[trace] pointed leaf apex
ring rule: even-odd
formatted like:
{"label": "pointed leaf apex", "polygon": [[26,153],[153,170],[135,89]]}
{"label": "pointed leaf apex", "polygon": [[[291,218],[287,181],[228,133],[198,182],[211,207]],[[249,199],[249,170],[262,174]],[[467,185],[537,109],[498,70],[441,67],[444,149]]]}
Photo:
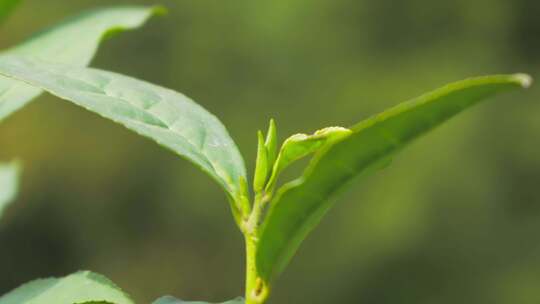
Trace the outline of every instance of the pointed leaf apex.
{"label": "pointed leaf apex", "polygon": [[272,138],[271,137],[277,133],[277,128],[274,118],[270,119],[269,126],[266,137],[266,143],[267,145]]}
{"label": "pointed leaf apex", "polygon": [[269,123],[271,127],[273,127],[275,130],[276,126],[275,119],[273,118],[271,118]]}
{"label": "pointed leaf apex", "polygon": [[533,83],[533,79],[530,75],[522,73],[518,73],[520,74],[515,74],[513,75],[514,77],[520,85],[524,88],[529,88]]}

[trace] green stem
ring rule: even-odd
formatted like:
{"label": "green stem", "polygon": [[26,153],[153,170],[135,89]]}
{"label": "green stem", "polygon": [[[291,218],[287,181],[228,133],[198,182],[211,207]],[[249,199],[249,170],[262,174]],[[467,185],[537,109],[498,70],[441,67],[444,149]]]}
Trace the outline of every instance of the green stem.
{"label": "green stem", "polygon": [[259,228],[260,221],[262,216],[265,203],[265,199],[264,195],[259,193],[256,197],[253,206],[250,217],[245,225],[244,233],[246,250],[246,279],[245,304],[261,304],[265,303],[269,295],[269,285],[259,276],[257,266],[257,255]]}
{"label": "green stem", "polygon": [[256,254],[257,244],[258,240],[255,235],[249,234],[245,234],[246,254],[246,275],[245,304],[261,304],[265,303],[269,295],[269,286],[258,275],[258,271],[256,261]]}

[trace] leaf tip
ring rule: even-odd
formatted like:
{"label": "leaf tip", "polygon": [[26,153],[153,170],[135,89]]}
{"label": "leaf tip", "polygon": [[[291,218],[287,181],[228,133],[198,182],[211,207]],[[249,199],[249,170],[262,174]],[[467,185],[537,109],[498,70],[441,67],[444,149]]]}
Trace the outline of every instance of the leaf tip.
{"label": "leaf tip", "polygon": [[270,127],[275,129],[276,127],[275,119],[274,118],[270,118],[270,123],[269,121]]}
{"label": "leaf tip", "polygon": [[277,149],[277,127],[274,119],[272,118],[271,118],[269,123],[269,127],[267,132],[267,136],[265,141],[265,145],[267,150],[268,157],[269,167],[272,167],[276,157]]}
{"label": "leaf tip", "polygon": [[530,75],[522,73],[518,73],[520,74],[514,74],[513,77],[519,84],[522,88],[528,88],[532,85],[533,81],[533,79]]}
{"label": "leaf tip", "polygon": [[271,141],[276,139],[277,131],[277,126],[274,119],[272,117],[269,122],[268,132],[267,135],[266,142],[267,144]]}

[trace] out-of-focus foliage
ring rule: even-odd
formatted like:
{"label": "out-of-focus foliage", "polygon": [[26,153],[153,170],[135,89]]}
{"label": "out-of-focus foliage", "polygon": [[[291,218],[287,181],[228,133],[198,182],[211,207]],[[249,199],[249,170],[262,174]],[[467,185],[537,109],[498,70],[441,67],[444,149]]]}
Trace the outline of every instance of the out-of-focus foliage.
{"label": "out-of-focus foliage", "polygon": [[82,271],[62,278],[39,279],[23,285],[0,298],[0,304],[28,304],[51,303],[63,304],[86,303],[100,303],[133,304],[133,301],[113,283],[106,278],[100,275],[86,271]]}
{"label": "out-of-focus foliage", "polygon": [[9,203],[14,199],[18,189],[18,175],[19,167],[17,163],[6,164],[0,163],[0,220],[4,212]]}
{"label": "out-of-focus foliage", "polygon": [[17,5],[20,1],[21,0],[0,0],[0,22],[4,21],[4,20],[11,12]]}
{"label": "out-of-focus foliage", "polygon": [[[8,49],[0,52],[1,56],[12,55],[21,55],[38,58],[55,62],[69,64],[77,66],[87,66],[94,56],[103,38],[113,34],[142,26],[149,17],[156,13],[161,12],[161,8],[153,7],[128,6],[122,7],[101,9],[88,11],[45,30],[35,35],[31,38]],[[39,89],[5,77],[0,77],[0,121],[24,106],[43,92]]]}
{"label": "out-of-focus foliage", "polygon": [[[270,116],[278,120],[281,135],[312,131],[324,125],[350,125],[404,99],[454,80],[481,74],[527,72],[535,76],[540,70],[540,21],[535,14],[539,3],[530,0],[430,1],[285,0],[272,1],[160,1],[171,13],[142,31],[107,41],[94,66],[135,76],[186,93],[222,119],[251,166],[256,155],[253,130],[264,128]],[[351,188],[305,244],[276,286],[271,303],[515,303],[536,304],[540,296],[540,243],[537,236],[540,228],[540,195],[536,189],[540,176],[540,110],[538,85],[526,93],[505,96],[485,107],[480,106],[417,142],[374,178]],[[161,294],[180,295],[184,298],[222,300],[241,294],[243,273],[242,241],[231,219],[220,188],[186,162],[111,123],[52,97],[45,97],[6,120],[0,129],[0,160],[16,155],[25,160],[24,192],[3,225],[0,235],[0,294],[32,278],[70,273],[83,267],[103,273],[121,286],[128,286],[137,303],[148,303]],[[26,0],[0,29],[0,48],[12,45],[43,26],[84,9],[106,4],[154,4],[149,1],[113,0],[51,1]],[[284,172],[283,181],[299,172]]]}

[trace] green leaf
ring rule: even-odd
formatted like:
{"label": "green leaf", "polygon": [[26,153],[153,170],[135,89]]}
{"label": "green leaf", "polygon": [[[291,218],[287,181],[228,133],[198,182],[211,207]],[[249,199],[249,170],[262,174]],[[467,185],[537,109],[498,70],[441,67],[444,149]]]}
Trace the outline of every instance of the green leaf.
{"label": "green leaf", "polygon": [[[80,66],[86,66],[94,56],[101,40],[112,33],[135,28],[140,26],[152,15],[163,10],[156,7],[127,6],[95,10],[84,13],[75,18],[69,19],[52,28],[39,33],[20,45],[2,52],[0,56],[11,55],[21,55],[34,57],[45,60]],[[11,79],[0,77],[0,120],[4,119],[42,93],[39,89]]]}
{"label": "green leaf", "polygon": [[277,191],[262,227],[257,255],[257,266],[260,276],[268,282],[283,270],[309,232],[317,225],[323,216],[332,205],[329,199],[359,174],[369,172],[412,141],[467,108],[486,98],[511,89],[527,87],[531,84],[530,76],[519,74],[514,75],[502,75],[474,78],[454,83],[404,103],[366,120],[351,128],[352,134],[340,140],[315,156],[301,178],[287,184]]}
{"label": "green leaf", "polygon": [[240,180],[246,176],[243,160],[234,142],[220,121],[202,107],[180,93],[136,79],[110,72],[88,68],[46,63],[40,60],[17,57],[0,57],[0,73],[29,83],[105,117],[123,125],[141,135],[151,138],[158,143],[191,161],[217,181],[236,200],[240,194],[239,188]]}
{"label": "green leaf", "polygon": [[[155,301],[153,304],[212,304],[208,302],[199,302],[201,301],[193,302],[189,302],[180,300],[170,296],[165,296]],[[239,297],[233,300],[221,303],[219,304],[244,304],[244,299]]]}
{"label": "green leaf", "polygon": [[86,271],[80,272],[61,278],[39,279],[23,285],[0,298],[0,304],[68,304],[91,303],[133,304],[132,300],[108,279],[100,275]]}
{"label": "green leaf", "polygon": [[0,22],[4,21],[5,19],[21,1],[22,0],[0,0]]}
{"label": "green leaf", "polygon": [[18,186],[18,182],[19,166],[17,162],[13,162],[9,164],[0,164],[0,219],[2,216],[4,211],[8,204],[12,202],[17,192]]}
{"label": "green leaf", "polygon": [[284,141],[273,167],[271,176],[266,191],[271,192],[280,173],[294,162],[309,155],[314,153],[341,138],[350,135],[351,131],[345,128],[339,127],[329,127],[316,131],[313,135],[301,134],[297,134],[293,135]]}

